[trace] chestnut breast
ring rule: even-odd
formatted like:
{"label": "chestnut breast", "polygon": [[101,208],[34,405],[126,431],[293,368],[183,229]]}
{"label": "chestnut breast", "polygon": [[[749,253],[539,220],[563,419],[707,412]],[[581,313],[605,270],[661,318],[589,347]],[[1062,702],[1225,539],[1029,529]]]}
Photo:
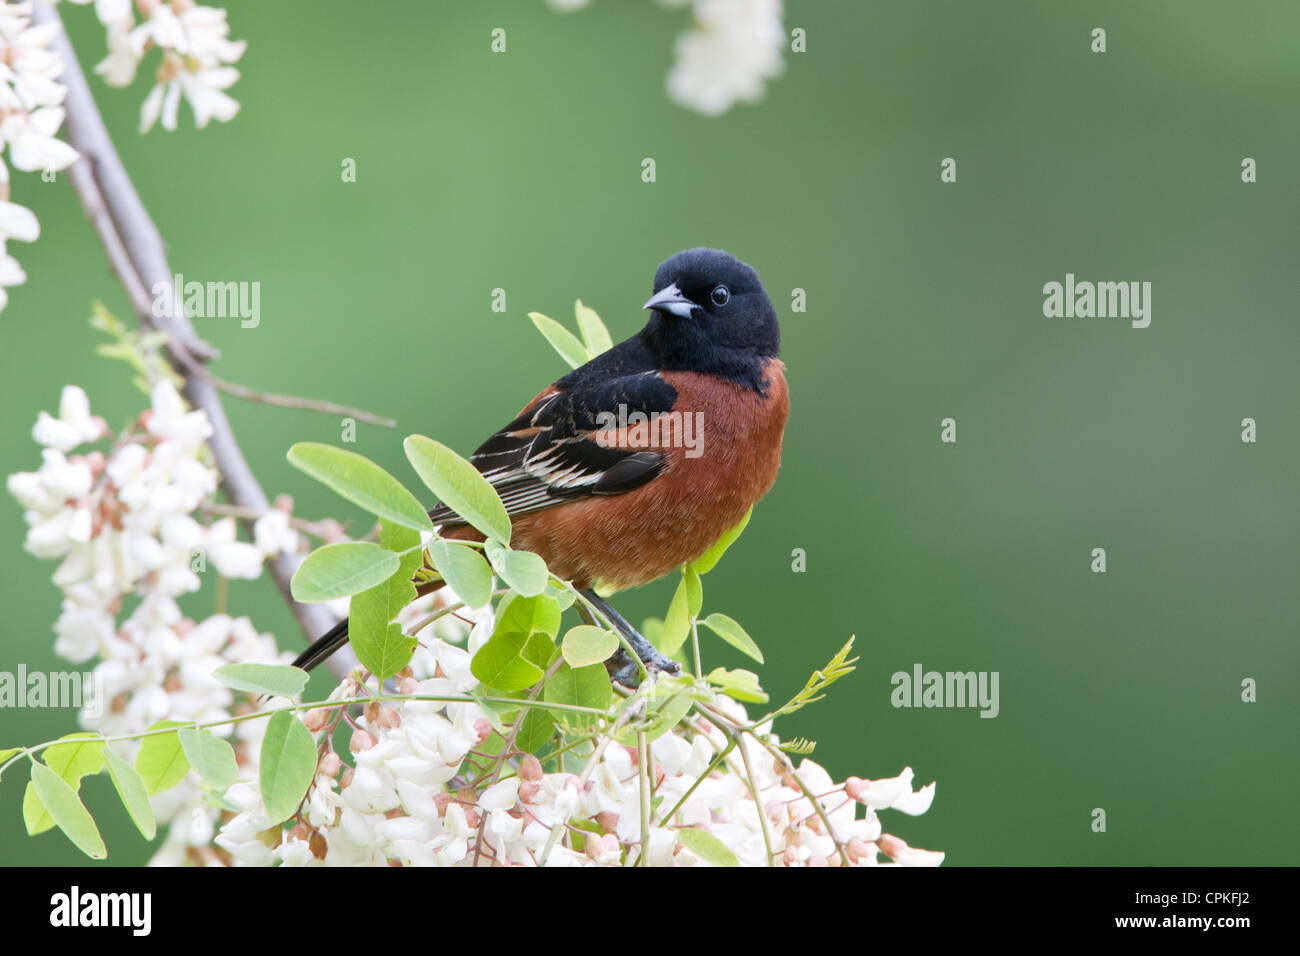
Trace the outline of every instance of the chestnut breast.
{"label": "chestnut breast", "polygon": [[647,583],[702,555],[768,491],[776,479],[789,404],[783,363],[773,357],[764,363],[765,395],[722,378],[693,372],[667,372],[662,375],[678,392],[672,415],[621,430],[620,437],[634,447],[658,450],[666,456],[665,468],[650,482],[625,494],[589,497],[513,518],[512,547],[540,553],[554,573],[584,588],[598,583],[616,590]]}

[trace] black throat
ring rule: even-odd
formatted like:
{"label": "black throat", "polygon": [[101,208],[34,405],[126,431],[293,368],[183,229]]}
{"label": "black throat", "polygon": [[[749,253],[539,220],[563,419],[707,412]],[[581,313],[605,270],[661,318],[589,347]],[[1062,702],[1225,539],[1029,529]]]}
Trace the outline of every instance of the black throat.
{"label": "black throat", "polygon": [[690,371],[718,376],[737,383],[761,395],[765,393],[764,362],[774,356],[761,355],[754,347],[734,348],[711,340],[696,326],[675,318],[667,318],[656,312],[637,337],[655,357],[658,367],[665,371]]}

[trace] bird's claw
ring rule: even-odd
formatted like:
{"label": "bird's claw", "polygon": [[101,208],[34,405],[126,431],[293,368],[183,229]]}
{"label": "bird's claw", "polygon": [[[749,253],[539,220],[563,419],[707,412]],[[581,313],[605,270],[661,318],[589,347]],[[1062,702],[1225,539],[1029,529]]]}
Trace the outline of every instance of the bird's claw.
{"label": "bird's claw", "polygon": [[638,689],[641,679],[640,673],[642,663],[648,674],[664,673],[674,677],[682,671],[680,663],[664,656],[650,645],[648,652],[639,650],[642,660],[638,662],[622,648],[605,662],[611,681],[632,690]]}

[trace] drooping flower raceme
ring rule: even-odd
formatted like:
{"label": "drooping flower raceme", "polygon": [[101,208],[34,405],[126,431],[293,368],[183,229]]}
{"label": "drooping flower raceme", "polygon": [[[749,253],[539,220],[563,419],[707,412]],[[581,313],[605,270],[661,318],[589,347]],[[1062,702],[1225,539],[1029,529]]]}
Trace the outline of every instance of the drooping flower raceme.
{"label": "drooping flower raceme", "polygon": [[[316,739],[317,763],[313,782],[296,814],[274,827],[258,785],[265,717],[228,723],[260,706],[214,678],[214,670],[231,662],[284,663],[289,656],[246,618],[219,612],[199,621],[186,617],[178,602],[212,574],[256,578],[266,558],[300,546],[285,510],[270,511],[255,523],[252,542],[239,541],[233,519],[202,520],[217,477],[207,460],[207,416],[188,408],[169,380],[154,385],[150,408],[121,434],[113,435],[78,387],[65,387],[57,413],[41,412],[32,434],[43,449],[40,469],[9,476],[8,488],[25,509],[28,551],[60,562],[53,579],[63,593],[63,611],[55,625],[58,652],[74,662],[96,661],[91,681],[103,706],[83,710],[82,725],[106,735],[138,734],[161,720],[204,723],[235,746],[238,781],[216,796],[193,776],[152,798],[157,817],[171,823],[154,863],[256,864],[605,866],[718,864],[809,866],[938,865],[944,854],[913,848],[883,828],[882,814],[924,814],[934,797],[934,784],[915,789],[910,768],[890,779],[836,781],[813,760],[790,761],[768,724],[751,728],[743,704],[696,684],[683,691],[700,704],[647,744],[645,755],[604,716],[562,756],[517,750],[517,729],[505,732],[470,665],[492,635],[497,622],[491,605],[471,612],[446,588],[403,607],[396,623],[420,637],[413,659],[396,679],[397,700],[379,700],[379,683],[358,670],[331,694],[333,704],[304,712],[302,722]],[[291,706],[275,697],[263,710]],[[135,748],[112,744],[129,758]],[[618,712],[635,720],[635,707]]]}
{"label": "drooping flower raceme", "polygon": [[[171,382],[162,380],[153,389],[151,405],[124,434],[112,436],[103,419],[93,415],[85,392],[74,386],[64,388],[57,413],[41,412],[32,435],[43,448],[41,468],[8,476],[7,489],[23,506],[28,529],[24,547],[39,558],[60,560],[52,578],[62,593],[62,610],[54,625],[56,652],[74,663],[96,662],[86,684],[93,695],[81,714],[81,725],[107,735],[138,733],[161,719],[205,722],[229,719],[242,697],[213,678],[214,669],[230,662],[284,663],[291,655],[278,649],[272,635],[259,632],[248,618],[219,613],[197,622],[184,615],[177,600],[200,589],[204,576],[258,578],[266,558],[299,547],[285,512],[272,510],[254,524],[255,544],[237,541],[233,517],[206,524],[195,513],[217,488],[217,472],[206,460],[210,427],[204,412],[189,410]],[[206,859],[212,855],[211,839],[221,811],[204,800],[199,784],[193,782],[155,797],[158,818],[178,820],[159,858],[173,861]],[[243,774],[254,774],[265,721],[252,721],[233,730]],[[213,731],[223,736],[233,735],[229,724]],[[108,451],[81,448],[111,442]],[[138,601],[123,617],[126,599]]]}
{"label": "drooping flower raceme", "polygon": [[[203,128],[213,119],[226,123],[239,112],[240,104],[226,92],[240,77],[233,65],[245,53],[246,41],[230,39],[226,10],[183,0],[135,0],[141,19],[138,23],[130,0],[95,0],[96,13],[107,32],[108,55],[95,66],[95,70],[110,86],[127,87],[135,80],[139,67],[153,49],[161,51],[152,86],[141,107],[139,130],[145,133],[160,121],[163,129],[176,130],[181,99],[190,104],[197,128]],[[71,0],[80,4],[91,0]]]}
{"label": "drooping flower raceme", "polygon": [[[537,756],[517,753],[496,776],[482,779],[482,750],[493,736],[494,722],[477,703],[429,700],[375,701],[376,683],[349,678],[331,696],[364,705],[351,733],[347,759],[331,749],[338,711],[308,712],[304,720],[316,733],[322,756],[300,818],[285,824],[280,841],[265,839],[269,818],[254,784],[240,786],[232,798],[242,811],[224,825],[215,841],[239,864],[338,865],[414,865],[619,866],[635,862],[646,844],[650,866],[679,866],[715,862],[708,840],[717,841],[740,865],[761,866],[767,863],[789,866],[874,865],[884,859],[903,865],[939,865],[944,854],[909,847],[904,841],[883,831],[878,811],[924,814],[934,798],[934,783],[913,791],[910,767],[894,778],[871,781],[851,777],[838,785],[817,763],[804,758],[795,769],[780,752],[769,728],[760,728],[769,746],[746,736],[714,767],[728,744],[721,726],[705,718],[689,720],[650,743],[651,827],[643,834],[638,749],[614,741],[560,769],[545,773]],[[465,626],[444,617],[441,632],[425,639],[398,684],[402,694],[460,698],[479,690],[470,668],[471,650],[493,632],[491,612],[478,613],[466,648],[457,647]],[[710,702],[720,717],[745,722],[743,705],[720,695]],[[398,620],[409,625],[429,611],[432,596],[409,606]]]}
{"label": "drooping flower raceme", "polygon": [[670,98],[682,105],[708,116],[721,115],[737,101],[755,103],[762,97],[767,81],[780,75],[783,69],[782,52],[786,37],[781,24],[782,0],[694,0],[692,8],[692,27],[676,41],[676,61],[667,78],[667,87]]}

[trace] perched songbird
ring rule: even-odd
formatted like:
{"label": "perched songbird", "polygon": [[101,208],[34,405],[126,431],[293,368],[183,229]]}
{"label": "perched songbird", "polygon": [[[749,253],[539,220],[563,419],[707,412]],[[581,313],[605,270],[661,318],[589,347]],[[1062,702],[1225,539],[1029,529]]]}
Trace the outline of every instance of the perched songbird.
{"label": "perched songbird", "polygon": [[[677,671],[679,665],[660,654],[592,589],[621,590],[650,582],[702,555],[770,489],[777,475],[788,408],[777,315],[754,269],[724,251],[699,248],[675,254],[656,270],[649,320],[641,331],[554,382],[528,403],[519,415],[480,446],[470,460],[498,492],[512,521],[511,548],[537,552],[555,575],[572,582],[623,633],[649,670]],[[310,670],[347,642],[346,620],[306,650],[294,664]],[[428,513],[445,538],[482,540],[482,535],[441,504]],[[621,651],[607,663],[614,680],[632,686],[639,668]],[[443,585],[439,580],[421,588],[423,594]]]}

